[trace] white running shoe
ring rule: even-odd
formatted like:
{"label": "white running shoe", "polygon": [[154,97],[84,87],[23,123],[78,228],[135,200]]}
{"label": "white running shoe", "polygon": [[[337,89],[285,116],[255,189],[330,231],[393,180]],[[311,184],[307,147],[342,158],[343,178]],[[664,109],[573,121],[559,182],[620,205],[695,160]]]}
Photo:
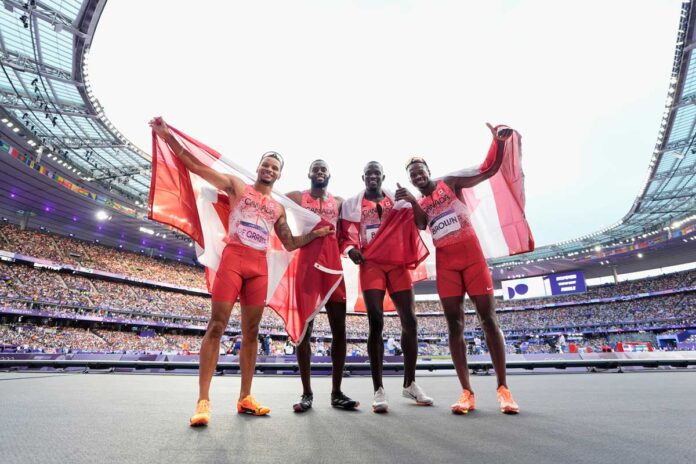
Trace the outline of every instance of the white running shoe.
{"label": "white running shoe", "polygon": [[427,396],[420,386],[419,387],[414,380],[409,387],[403,389],[402,393],[403,397],[415,400],[418,405],[426,405],[428,406],[433,404],[433,398]]}
{"label": "white running shoe", "polygon": [[375,392],[372,405],[373,409],[373,412],[378,413],[384,413],[388,411],[388,403],[386,395],[382,386]]}

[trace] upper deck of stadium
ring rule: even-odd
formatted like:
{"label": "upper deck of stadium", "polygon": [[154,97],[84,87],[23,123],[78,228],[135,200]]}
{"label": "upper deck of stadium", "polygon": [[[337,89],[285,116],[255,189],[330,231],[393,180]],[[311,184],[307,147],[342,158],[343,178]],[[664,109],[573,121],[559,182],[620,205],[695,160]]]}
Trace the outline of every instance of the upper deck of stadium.
{"label": "upper deck of stadium", "polygon": [[[193,257],[188,238],[145,219],[151,170],[149,154],[134,145],[110,122],[89,82],[89,49],[107,0],[51,0],[23,2],[4,0],[0,13],[0,167],[0,214],[17,223],[38,215],[43,226],[56,232],[112,246],[120,245],[131,250],[144,250],[172,258]],[[637,153],[635,158],[645,160],[647,170],[644,183],[627,213],[615,223],[593,233],[539,248],[533,253],[490,261],[496,279],[545,273],[580,267],[592,268],[618,263],[646,248],[664,250],[633,266],[637,268],[670,265],[678,255],[680,262],[696,261],[692,240],[696,218],[696,98],[695,16],[691,0],[682,4],[680,18],[675,18],[676,32],[674,57],[671,73],[665,75],[665,106],[652,153]],[[103,209],[110,221],[95,218],[95,209]]]}

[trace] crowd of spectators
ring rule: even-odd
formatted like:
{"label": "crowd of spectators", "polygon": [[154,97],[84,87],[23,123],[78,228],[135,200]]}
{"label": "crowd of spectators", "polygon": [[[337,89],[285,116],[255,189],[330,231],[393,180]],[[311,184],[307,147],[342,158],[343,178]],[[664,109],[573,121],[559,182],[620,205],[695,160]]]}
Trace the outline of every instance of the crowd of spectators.
{"label": "crowd of spectators", "polygon": [[[208,297],[157,288],[89,278],[68,273],[33,268],[25,265],[0,263],[0,304],[7,307],[12,304],[26,306],[27,301],[41,307],[42,310],[61,314],[88,314],[149,322],[176,322],[187,325],[205,325],[209,311],[210,301]],[[560,307],[498,312],[498,319],[504,331],[509,334],[532,333],[545,330],[574,331],[590,328],[617,329],[639,325],[650,327],[652,323],[660,326],[692,324],[696,322],[696,295],[692,292],[603,303],[581,304]],[[419,308],[418,329],[421,338],[447,336],[447,324],[441,312],[431,310],[440,303],[424,301],[416,303]],[[348,314],[346,321],[348,338],[364,338],[367,332],[366,316]],[[261,325],[262,331],[277,334],[284,332],[284,322],[269,308],[264,315]],[[330,335],[330,327],[325,313],[319,313],[314,322],[314,333],[318,335]],[[385,317],[385,335],[398,335],[400,331],[399,319],[392,313]],[[479,325],[475,314],[465,314],[465,328],[473,331]],[[231,328],[239,327],[239,309],[237,304],[231,318]]]}
{"label": "crowd of spectators", "polygon": [[13,324],[0,324],[0,346],[11,346],[20,351],[29,352],[56,353],[93,352],[106,353],[182,353],[199,352],[202,337],[189,335],[155,334],[142,335],[134,332],[102,329],[95,329],[47,325],[35,325],[27,323],[17,323]]}
{"label": "crowd of spectators", "polygon": [[205,276],[202,268],[175,261],[153,258],[136,253],[115,248],[111,248],[65,236],[49,233],[43,230],[21,230],[18,226],[8,223],[0,223],[0,249],[32,257],[47,259],[63,264],[76,265],[92,269],[111,272],[138,279],[145,279],[187,287],[205,289]]}
{"label": "crowd of spectators", "polygon": [[[202,339],[201,335],[187,335],[163,333],[159,334],[149,331],[142,333],[101,328],[83,328],[48,325],[36,325],[21,322],[12,324],[0,324],[0,350],[11,347],[11,351],[51,353],[71,353],[82,352],[136,354],[194,354],[199,352]],[[571,344],[580,352],[614,351],[618,341],[649,342],[657,349],[655,338],[640,332],[609,336],[576,336],[561,345],[559,337],[531,337],[519,340],[508,340],[506,348],[507,354],[531,354],[568,352]],[[295,348],[285,339],[261,335],[259,345],[259,355],[274,356],[292,356],[296,354]],[[445,340],[419,341],[418,354],[422,357],[446,357],[450,355],[449,346]],[[221,354],[238,355],[242,335],[224,337],[220,349]],[[330,340],[317,337],[309,343],[314,356],[330,356]],[[367,356],[366,342],[347,342],[347,356]],[[487,354],[486,343],[478,338],[467,340],[468,354]],[[389,337],[385,342],[385,355],[402,355],[398,338]],[[686,342],[696,342],[696,336],[691,336]]]}
{"label": "crowd of spectators", "polygon": [[[0,308],[22,308],[46,312],[58,319],[79,319],[85,316],[118,319],[93,330],[27,325],[22,331],[3,326],[1,343],[19,343],[30,346],[50,345],[48,349],[61,350],[79,348],[117,351],[151,351],[168,352],[197,351],[202,335],[157,335],[144,337],[130,330],[133,325],[144,326],[160,323],[205,327],[210,313],[210,297],[130,282],[105,280],[92,276],[34,268],[28,265],[0,262]],[[696,270],[653,278],[589,288],[587,293],[550,298],[497,302],[499,323],[509,339],[518,340],[550,332],[579,333],[594,329],[603,331],[624,330],[636,331],[674,326],[683,327],[696,325],[696,292],[685,292],[664,296],[635,298],[639,294],[696,285]],[[0,223],[0,248],[24,254],[123,274],[135,278],[152,280],[190,287],[204,287],[203,272],[200,268],[152,258],[40,231],[23,231],[13,225]],[[435,356],[448,353],[447,342],[448,330],[439,301],[420,301],[416,304],[419,336],[422,342],[421,354]],[[261,333],[276,337],[265,352],[272,354],[287,354],[288,348],[281,339],[284,335],[284,323],[273,310],[266,308],[261,324]],[[347,335],[351,343],[349,353],[365,355],[363,340],[369,331],[366,315],[349,314],[346,319]],[[398,317],[392,312],[384,317],[384,336],[398,339],[401,329]],[[326,313],[319,313],[314,322],[314,334],[318,339],[330,337],[331,333]],[[476,314],[468,313],[464,318],[468,338],[479,331]],[[526,343],[527,352],[554,351],[553,346],[545,343]],[[230,322],[231,333],[239,333],[239,306],[235,305]],[[324,355],[328,350],[328,342],[316,342],[315,353]],[[619,301],[595,303],[587,300],[621,296]],[[574,304],[560,307],[545,307],[560,302]],[[520,343],[508,347],[512,351],[520,351]],[[466,300],[465,309],[472,312],[471,302]]]}

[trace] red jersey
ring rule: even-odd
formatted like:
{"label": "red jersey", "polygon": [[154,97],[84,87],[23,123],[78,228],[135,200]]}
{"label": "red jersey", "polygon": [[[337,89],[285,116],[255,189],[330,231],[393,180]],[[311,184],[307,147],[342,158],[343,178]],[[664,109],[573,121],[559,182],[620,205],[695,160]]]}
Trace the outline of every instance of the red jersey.
{"label": "red jersey", "polygon": [[427,215],[428,222],[434,245],[438,248],[461,242],[475,236],[475,232],[471,223],[469,211],[467,207],[444,181],[438,181],[432,194],[423,197],[418,202]]}
{"label": "red jersey", "polygon": [[313,212],[318,215],[324,220],[330,223],[335,227],[337,226],[338,218],[339,214],[338,209],[338,203],[333,195],[327,192],[327,196],[325,199],[312,197],[309,190],[302,192],[301,206]]}
{"label": "red jersey", "polygon": [[264,195],[257,191],[250,185],[246,185],[243,193],[231,210],[229,217],[229,231],[225,241],[229,243],[240,243],[252,248],[265,251],[268,246],[270,237],[273,227],[279,216],[281,209],[281,205],[271,198]]}
{"label": "red jersey", "polygon": [[[379,203],[374,202],[363,196],[361,207],[360,236],[360,241],[361,247],[365,247],[370,243],[378,231],[382,221],[392,209],[394,207],[394,203],[389,197],[385,196]],[[377,207],[378,203],[381,208],[381,216],[379,213]]]}

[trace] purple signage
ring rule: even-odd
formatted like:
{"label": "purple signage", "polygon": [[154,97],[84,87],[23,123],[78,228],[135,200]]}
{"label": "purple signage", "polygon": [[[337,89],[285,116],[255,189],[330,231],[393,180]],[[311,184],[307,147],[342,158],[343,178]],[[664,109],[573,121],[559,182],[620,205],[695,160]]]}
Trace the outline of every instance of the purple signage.
{"label": "purple signage", "polygon": [[549,275],[547,277],[550,287],[551,295],[561,295],[577,293],[583,293],[587,291],[584,276],[581,271],[577,271],[573,272],[569,272]]}

